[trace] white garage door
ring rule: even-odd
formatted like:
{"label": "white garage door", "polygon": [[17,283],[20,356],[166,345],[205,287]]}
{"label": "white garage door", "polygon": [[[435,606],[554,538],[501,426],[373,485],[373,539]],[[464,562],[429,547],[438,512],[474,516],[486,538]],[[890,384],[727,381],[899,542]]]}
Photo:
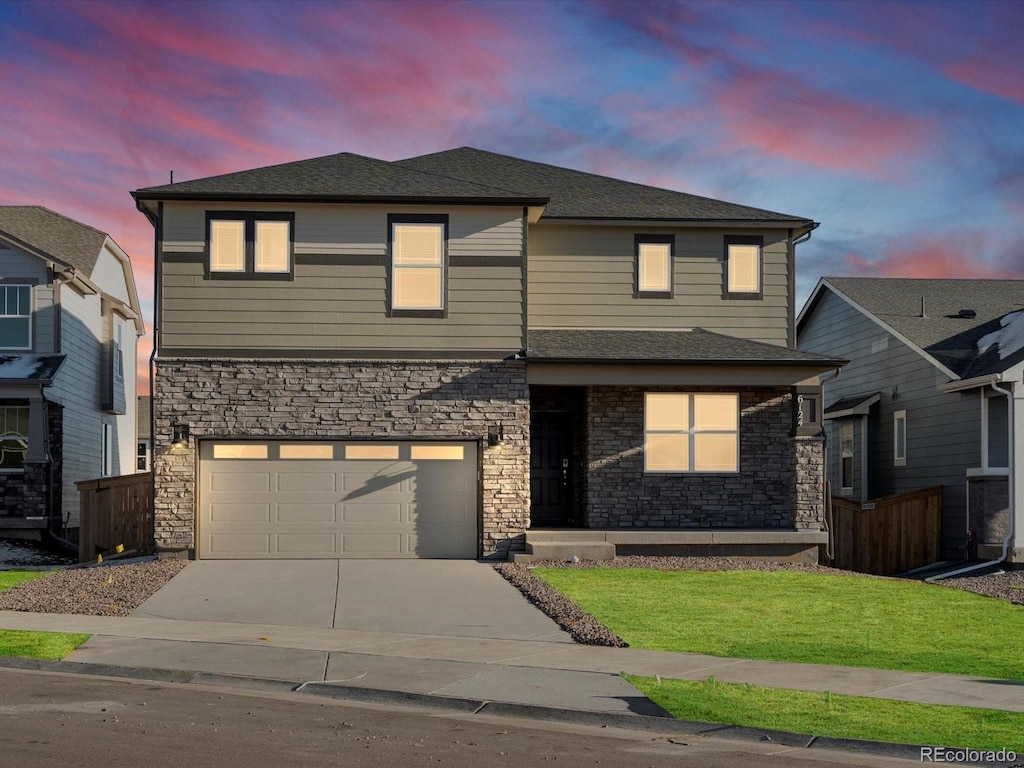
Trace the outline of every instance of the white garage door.
{"label": "white garage door", "polygon": [[200,442],[200,484],[198,532],[198,556],[205,559],[324,558],[476,558],[477,552],[478,483],[476,442],[313,442],[217,440]]}

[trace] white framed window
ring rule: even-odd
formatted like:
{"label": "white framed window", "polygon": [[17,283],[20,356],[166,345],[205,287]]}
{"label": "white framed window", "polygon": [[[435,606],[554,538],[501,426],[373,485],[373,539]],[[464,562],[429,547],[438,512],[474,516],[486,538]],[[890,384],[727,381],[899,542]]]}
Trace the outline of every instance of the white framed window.
{"label": "white framed window", "polygon": [[447,224],[447,217],[405,217],[393,216],[389,218],[391,246],[391,285],[390,306],[392,310],[408,310],[443,311],[445,307],[445,247]]}
{"label": "white framed window", "polygon": [[0,284],[0,349],[17,350],[28,350],[32,348],[31,320],[32,308],[32,285]]}
{"label": "white framed window", "polygon": [[112,476],[114,471],[114,463],[113,459],[114,455],[113,425],[104,423],[102,426],[101,465],[101,476],[105,477]]}
{"label": "white framed window", "polygon": [[739,467],[739,399],[736,393],[645,393],[644,471],[651,473],[713,472],[737,472]]}
{"label": "white framed window", "polygon": [[636,275],[635,285],[637,297],[650,298],[672,298],[672,263],[674,242],[672,236],[637,235],[635,239]]}
{"label": "white framed window", "polygon": [[731,236],[725,239],[725,276],[724,297],[729,298],[760,298],[763,294],[763,237]]}
{"label": "white framed window", "polygon": [[854,425],[852,421],[844,420],[840,426],[840,478],[841,494],[848,495],[853,494],[854,478]]}
{"label": "white framed window", "polygon": [[27,453],[29,429],[29,406],[13,405],[0,406],[0,471],[21,471]]}
{"label": "white framed window", "polygon": [[893,427],[894,431],[894,466],[905,466],[907,459],[907,419],[905,410],[899,410],[894,413]]}
{"label": "white framed window", "polygon": [[291,277],[293,267],[293,239],[294,215],[287,213],[268,213],[215,211],[207,212],[208,252],[207,268],[209,277],[229,278],[234,277],[252,278],[261,276],[271,278]]}
{"label": "white framed window", "polygon": [[147,472],[150,468],[149,447],[147,442],[139,441],[137,444],[137,449],[136,468],[138,472]]}

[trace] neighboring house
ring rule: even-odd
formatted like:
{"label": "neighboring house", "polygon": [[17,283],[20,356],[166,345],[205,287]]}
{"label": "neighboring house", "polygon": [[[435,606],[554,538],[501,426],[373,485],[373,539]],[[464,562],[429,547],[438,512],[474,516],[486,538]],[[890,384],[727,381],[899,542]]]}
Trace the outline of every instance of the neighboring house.
{"label": "neighboring house", "polygon": [[602,553],[659,543],[687,551],[815,558],[823,541],[822,441],[814,407],[819,375],[838,362],[795,349],[794,262],[796,245],[818,225],[809,220],[462,147],[393,163],[348,153],[135,191],[132,195],[156,229],[155,540],[161,550],[193,551],[200,558],[309,557],[507,557],[511,551],[546,551],[531,529],[561,529],[554,538],[587,539]]}
{"label": "neighboring house", "polygon": [[144,330],[131,265],[126,253],[105,233],[39,206],[0,206],[0,483],[0,535],[40,538],[47,528],[60,535],[59,529],[77,527],[79,505],[75,481],[135,471],[136,342]]}
{"label": "neighboring house", "polygon": [[829,476],[834,493],[863,500],[942,484],[943,488],[943,556],[957,559],[976,554],[968,550],[968,531],[972,531],[979,558],[1000,557],[1013,514],[1017,516],[1011,555],[1018,562],[1024,561],[1024,520],[1021,515],[1024,494],[1024,280],[856,278],[822,278],[798,318],[799,347],[804,350],[847,358],[852,362],[825,386]]}
{"label": "neighboring house", "polygon": [[137,397],[137,448],[135,472],[147,472],[151,470],[153,445],[151,432],[152,400],[151,395],[142,395]]}

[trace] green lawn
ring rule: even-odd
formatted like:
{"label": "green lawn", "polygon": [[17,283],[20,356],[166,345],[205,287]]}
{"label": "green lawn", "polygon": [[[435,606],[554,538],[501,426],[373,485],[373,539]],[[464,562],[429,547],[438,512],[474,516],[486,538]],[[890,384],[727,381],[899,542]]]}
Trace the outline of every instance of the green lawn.
{"label": "green lawn", "polygon": [[741,725],[815,735],[900,743],[994,750],[1006,749],[1024,754],[1024,713],[935,705],[861,697],[768,688],[742,684],[727,684],[714,681],[683,681],[626,676],[627,680],[664,709],[680,719]]}
{"label": "green lawn", "polygon": [[721,571],[716,572],[599,568],[577,569],[537,568],[533,572],[575,601],[634,647],[710,654],[716,656],[975,675],[1005,679],[1024,680],[1024,659],[1019,652],[1024,630],[1024,609],[1006,602],[940,586],[896,580],[794,572]]}
{"label": "green lawn", "polygon": [[[44,632],[0,629],[0,656],[23,657],[50,660],[58,660],[65,657],[89,639],[89,634]],[[21,583],[48,575],[47,572],[0,571],[0,591],[13,587]]]}

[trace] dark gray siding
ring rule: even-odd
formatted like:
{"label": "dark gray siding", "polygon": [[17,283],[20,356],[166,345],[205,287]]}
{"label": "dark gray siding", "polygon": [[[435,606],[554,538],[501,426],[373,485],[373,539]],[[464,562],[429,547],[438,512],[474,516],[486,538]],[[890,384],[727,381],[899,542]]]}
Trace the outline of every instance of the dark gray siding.
{"label": "dark gray siding", "polygon": [[[380,351],[394,354],[409,353],[518,351],[523,348],[523,226],[520,209],[488,207],[352,206],[311,205],[295,207],[247,205],[246,210],[295,211],[295,272],[294,281],[204,279],[205,212],[216,208],[238,210],[241,205],[166,204],[164,210],[161,353],[170,354],[205,352],[213,356],[252,352],[283,356]],[[388,213],[436,213],[449,215],[448,317],[442,318],[386,317],[387,221]]]}
{"label": "dark gray siding", "polygon": [[[658,227],[576,226],[542,223],[530,227],[529,272],[529,326],[533,328],[596,328],[600,327],[671,328],[699,327],[738,337],[786,346],[792,310],[788,298],[787,231],[690,229]],[[763,281],[764,297],[756,300],[722,299],[725,235],[763,235],[765,239]],[[634,236],[638,234],[675,234],[674,298],[634,298]]]}
{"label": "dark gray siding", "polygon": [[[868,421],[868,497],[873,498],[943,484],[943,546],[946,556],[961,556],[966,527],[966,469],[980,466],[980,403],[978,393],[941,393],[936,386],[949,381],[933,364],[827,289],[807,318],[799,336],[799,349],[851,360],[838,378],[825,384],[826,405],[844,397],[881,392],[880,402],[872,408]],[[894,412],[905,409],[907,417],[907,465],[894,467],[893,424]],[[838,442],[830,439],[828,465],[834,491],[838,492]],[[861,459],[860,418],[856,417],[858,433],[855,442],[855,475],[860,482]],[[828,433],[838,436],[838,428]]]}

